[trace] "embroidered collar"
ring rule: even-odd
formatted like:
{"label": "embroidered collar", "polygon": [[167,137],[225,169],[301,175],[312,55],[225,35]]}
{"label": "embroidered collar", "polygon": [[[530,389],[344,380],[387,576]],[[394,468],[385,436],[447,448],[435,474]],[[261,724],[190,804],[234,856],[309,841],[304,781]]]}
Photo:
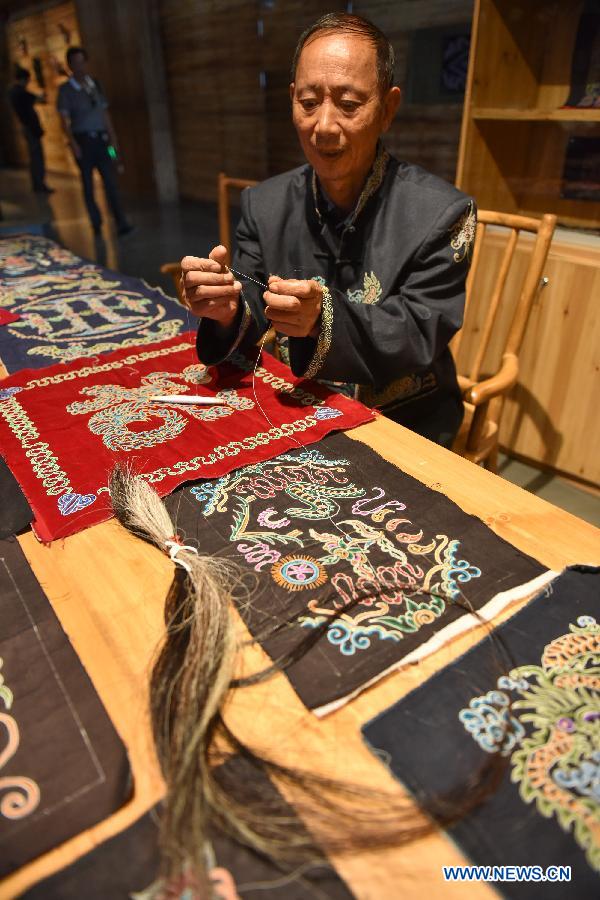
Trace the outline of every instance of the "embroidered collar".
{"label": "embroidered collar", "polygon": [[[388,153],[380,142],[378,149],[371,171],[367,179],[354,209],[348,216],[344,223],[346,227],[354,224],[359,215],[368,201],[379,188],[383,180],[390,157]],[[320,224],[324,222],[319,206],[319,188],[317,176],[313,168],[312,175],[312,187],[313,199],[316,213]]]}

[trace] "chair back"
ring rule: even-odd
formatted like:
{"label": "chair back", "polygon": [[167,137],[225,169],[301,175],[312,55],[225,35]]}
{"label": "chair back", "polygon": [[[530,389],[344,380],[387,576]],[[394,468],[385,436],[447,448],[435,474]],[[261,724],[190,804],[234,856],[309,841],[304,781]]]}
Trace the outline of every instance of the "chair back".
{"label": "chair back", "polygon": [[[229,195],[230,190],[239,190],[256,185],[258,181],[230,177],[219,171],[218,178],[218,208],[219,242],[228,249],[226,264],[230,265],[231,260],[230,200]],[[181,267],[179,261],[161,264],[160,271],[171,276],[174,284],[179,301],[183,304],[183,296],[181,286]]]}
{"label": "chair back", "polygon": [[[473,385],[481,379],[482,366],[493,339],[495,352],[501,357],[508,352],[518,357],[532,306],[542,286],[542,276],[556,222],[556,215],[546,214],[540,219],[487,210],[479,210],[477,227],[471,267],[467,281],[465,310],[463,327],[450,344],[459,372]],[[536,237],[529,247],[525,272],[518,287],[518,300],[505,297],[505,291],[515,259],[515,252],[521,231],[531,233]],[[493,231],[504,244],[499,263],[492,282],[486,285],[487,290],[482,290],[480,264],[485,253],[484,248],[488,226],[495,226]],[[460,353],[465,337],[470,335],[472,347],[467,359]],[[499,347],[496,328],[500,318],[504,321],[503,338]],[[510,322],[506,328],[506,306],[509,307]]]}
{"label": "chair back", "polygon": [[231,262],[231,236],[230,213],[230,190],[235,190],[240,191],[248,187],[255,186],[258,182],[253,180],[230,177],[223,172],[219,172],[218,179],[218,205],[219,237],[220,243],[226,247],[228,252],[226,263],[228,266]]}
{"label": "chair back", "polygon": [[160,271],[164,274],[170,275],[173,281],[177,296],[179,302],[183,304],[183,295],[181,283],[181,266],[179,262],[174,262],[170,263],[165,263],[160,266]]}
{"label": "chair back", "polygon": [[[497,466],[499,424],[505,398],[518,379],[519,363],[518,359],[531,309],[544,282],[543,273],[556,222],[556,215],[546,214],[540,219],[480,209],[478,220],[471,267],[467,281],[464,325],[449,345],[457,365],[458,379],[465,406],[465,419],[453,446],[456,452],[495,471]],[[515,254],[521,232],[533,234],[533,240],[522,241]]]}

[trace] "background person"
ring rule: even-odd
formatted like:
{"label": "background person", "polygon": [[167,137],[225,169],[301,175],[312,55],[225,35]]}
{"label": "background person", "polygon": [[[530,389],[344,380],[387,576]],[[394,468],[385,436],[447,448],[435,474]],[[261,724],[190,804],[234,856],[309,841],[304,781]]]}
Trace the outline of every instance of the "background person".
{"label": "background person", "polygon": [[465,287],[476,223],[473,200],[422,168],[392,159],[379,141],[392,122],[400,102],[400,89],[393,85],[393,48],[380,30],[359,16],[327,13],[301,36],[294,58],[290,90],[294,123],[308,164],[273,178],[242,193],[242,211],[233,268],[269,285],[264,294],[250,280],[243,285],[224,267],[226,248],[216,246],[206,258],[185,257],[182,261],[184,295],[192,312],[201,318],[197,343],[199,356],[206,364],[216,364],[241,345],[254,345],[271,322],[285,341],[293,374],[359,387],[359,397],[393,419],[443,445],[450,446],[462,421],[463,404],[448,343],[463,322]]}
{"label": "background person", "polygon": [[93,182],[93,171],[97,168],[102,178],[107,199],[117,226],[117,233],[122,236],[131,232],[134,228],[127,220],[123,211],[118,188],[115,164],[109,153],[109,145],[118,153],[118,140],[108,110],[108,103],[97,80],[88,74],[88,59],[86,51],[80,47],[70,47],[66,54],[67,64],[73,76],[59,87],[57,106],[67,138],[81,173],[85,202],[95,235],[100,235],[102,223],[101,215],[95,200]]}
{"label": "background person", "polygon": [[41,138],[44,132],[35,108],[37,103],[47,103],[45,94],[38,95],[28,90],[30,75],[28,70],[20,66],[15,66],[15,82],[9,90],[9,97],[11,105],[21,124],[23,132],[28,148],[31,178],[33,191],[37,193],[53,193],[53,189],[45,184],[45,165],[44,152]]}

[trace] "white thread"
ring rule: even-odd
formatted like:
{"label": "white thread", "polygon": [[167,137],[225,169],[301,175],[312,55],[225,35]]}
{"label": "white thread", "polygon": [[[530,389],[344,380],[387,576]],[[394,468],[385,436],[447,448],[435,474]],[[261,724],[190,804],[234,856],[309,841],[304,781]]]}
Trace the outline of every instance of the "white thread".
{"label": "white thread", "polygon": [[192,552],[198,555],[198,550],[194,547],[189,545],[185,545],[175,540],[166,540],[164,546],[169,552],[169,556],[174,563],[183,567],[191,575],[191,566],[186,562],[177,558],[179,552],[183,550]]}
{"label": "white thread", "polygon": [[264,284],[264,283],[257,280],[251,276],[233,269],[231,266],[228,266],[229,271],[237,275],[242,278],[249,280],[258,285],[268,290],[268,285]]}

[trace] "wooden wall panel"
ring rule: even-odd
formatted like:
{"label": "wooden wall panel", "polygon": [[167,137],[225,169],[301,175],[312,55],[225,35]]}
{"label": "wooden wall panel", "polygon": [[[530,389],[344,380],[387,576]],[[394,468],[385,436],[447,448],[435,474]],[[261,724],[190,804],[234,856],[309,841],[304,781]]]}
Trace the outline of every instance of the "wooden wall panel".
{"label": "wooden wall panel", "polygon": [[[120,142],[125,171],[121,178],[122,185],[131,192],[142,196],[154,193],[154,165],[144,78],[140,63],[140,25],[147,20],[148,0],[103,0],[102,4],[94,0],[70,0],[46,7],[37,3],[23,3],[23,10],[13,14],[5,26],[9,57],[33,71],[33,57],[40,57],[48,96],[48,106],[38,108],[45,132],[44,143],[49,170],[76,174],[78,170],[66,145],[55,104],[58,87],[66,76],[65,53],[69,45],[83,45],[89,54],[91,74],[99,79],[109,101],[111,115]],[[19,136],[13,162],[24,164],[27,159],[24,142]],[[24,38],[27,43],[27,55],[22,53],[20,42]]]}
{"label": "wooden wall panel", "polygon": [[[403,104],[386,138],[386,145],[395,157],[420,165],[450,182],[454,182],[458,152],[462,111],[462,102],[439,105]],[[421,0],[417,3],[412,0],[401,0],[391,3],[386,0],[361,0],[353,5],[354,11],[372,21],[386,34],[393,44],[396,57],[396,83],[404,88],[407,82],[410,53],[411,33],[423,29],[471,23],[473,8],[473,0]]]}
{"label": "wooden wall panel", "polygon": [[236,176],[260,179],[266,176],[265,154],[264,95],[260,81],[262,65],[260,40],[257,35],[258,3],[241,0],[225,0],[199,3],[176,0],[161,0],[159,9],[180,191],[184,197],[215,200],[217,174],[221,170]]}
{"label": "wooden wall panel", "polygon": [[[69,44],[78,44],[80,40],[75,4],[70,0],[47,9],[43,9],[13,18],[7,23],[6,30],[8,56],[11,66],[11,77],[14,64],[18,64],[29,70],[32,76],[29,87],[34,93],[46,92],[48,104],[36,106],[45,133],[43,141],[48,171],[75,173],[77,169],[70,153],[67,149],[55,104],[59,85],[64,79],[62,72],[65,51]],[[14,162],[26,165],[28,160],[27,149],[17,120],[14,116],[16,154]],[[43,89],[36,83],[34,59],[39,59],[44,83]]]}
{"label": "wooden wall panel", "polygon": [[125,170],[120,179],[124,187],[132,193],[142,196],[154,193],[154,169],[148,110],[146,101],[144,79],[140,63],[140,20],[147,17],[147,0],[102,0],[101,4],[93,0],[75,0],[83,44],[88,52],[91,74],[98,78],[109,101],[111,117],[119,140]]}
{"label": "wooden wall panel", "polygon": [[291,120],[291,103],[289,95],[291,65],[296,45],[302,32],[311,25],[325,12],[342,12],[346,5],[340,0],[331,0],[326,8],[316,0],[287,0],[262,10],[262,19],[264,32],[263,45],[263,65],[266,80],[265,99],[266,110],[265,129],[267,137],[266,146],[268,174],[274,175],[304,163],[305,159]]}
{"label": "wooden wall panel", "polygon": [[[501,424],[500,442],[508,451],[590,483],[600,485],[600,420],[597,409],[600,392],[600,314],[597,307],[600,294],[600,240],[589,237],[587,248],[566,241],[558,231],[551,248],[545,269],[549,282],[534,305],[521,352],[519,381],[506,404]],[[488,296],[498,270],[503,246],[499,237],[493,234],[487,239],[473,291],[473,312],[464,335],[459,358],[459,371],[466,371],[465,365],[476,347],[484,316],[482,298]],[[482,371],[493,372],[498,362],[500,345],[509,323],[510,315],[526,269],[528,236],[521,236],[505,291],[505,304]]]}
{"label": "wooden wall panel", "polygon": [[[283,0],[274,4],[228,0],[198,3],[187,0],[160,0],[160,17],[181,194],[198,199],[214,199],[217,171],[243,177],[261,179],[303,164],[304,160],[292,123],[288,91],[292,55],[300,33],[326,10],[317,0]],[[408,105],[400,113],[387,138],[387,146],[396,156],[418,163],[450,181],[454,180],[462,104]],[[397,57],[397,79],[401,86],[405,82],[411,32],[425,28],[470,22],[474,0],[420,0],[419,4],[408,0],[366,0],[354,5],[354,11],[373,20],[392,39]],[[343,11],[347,5],[343,0],[331,0],[326,9]]]}

